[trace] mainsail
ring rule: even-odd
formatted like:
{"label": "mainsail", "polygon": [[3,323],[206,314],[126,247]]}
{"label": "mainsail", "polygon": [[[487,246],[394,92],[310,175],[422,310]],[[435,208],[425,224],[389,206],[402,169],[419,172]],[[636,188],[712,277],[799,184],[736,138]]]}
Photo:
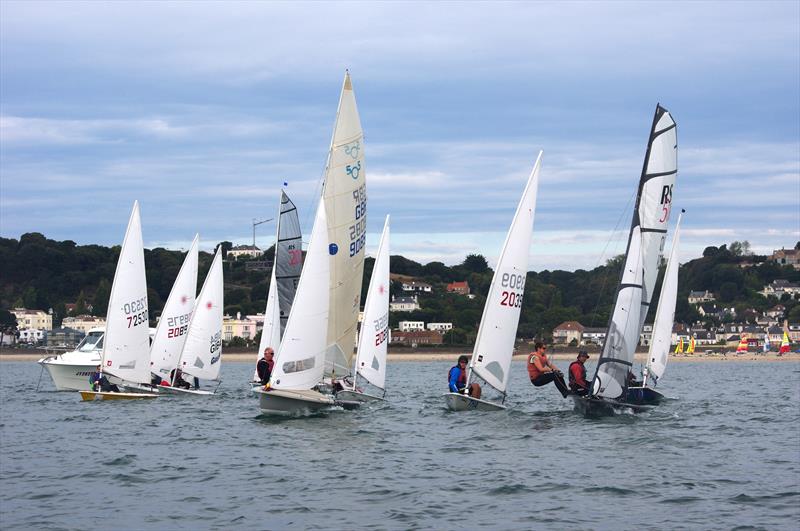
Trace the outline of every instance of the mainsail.
{"label": "mainsail", "polygon": [[779,350],[779,354],[784,354],[789,353],[791,349],[788,331],[784,330],[781,344]]}
{"label": "mainsail", "polygon": [[355,344],[363,273],[366,226],[366,207],[367,201],[365,175],[363,135],[350,76],[346,72],[338,108],[337,117],[326,166],[323,196],[327,220],[327,235],[330,258],[330,316],[327,335],[329,347],[325,366],[327,375],[345,374],[351,369]]}
{"label": "mainsail", "polygon": [[527,275],[538,187],[538,178],[542,156],[540,152],[530,175],[516,211],[500,254],[486,300],[472,356],[471,370],[500,392],[505,394],[510,374],[509,370],[512,358]]}
{"label": "mainsail", "polygon": [[387,215],[369,285],[364,311],[357,352],[355,371],[376,387],[384,389],[385,383],[387,348],[389,340],[389,295],[390,289],[389,216]]}
{"label": "mainsail", "polygon": [[117,264],[108,304],[107,319],[101,362],[103,371],[131,383],[150,383],[150,364],[149,321],[147,291],[141,223],[138,200],[133,207]]}
{"label": "mainsail", "polygon": [[329,299],[330,263],[328,251],[326,214],[322,198],[318,206],[304,265],[284,335],[275,358],[275,364],[271,378],[272,386],[277,389],[310,389],[320,382],[323,376],[327,336],[329,309]]}
{"label": "mainsail", "polygon": [[160,317],[150,351],[150,371],[158,375],[164,380],[170,380],[170,371],[178,366],[178,362],[186,339],[189,325],[195,304],[198,269],[198,245],[199,235],[196,235],[180,269]]}
{"label": "mainsail", "polygon": [[663,281],[655,318],[651,343],[648,355],[648,359],[644,373],[644,384],[650,377],[655,385],[665,372],[671,345],[671,340],[678,289],[678,250],[680,235],[681,214],[679,216],[672,242],[670,255]]}
{"label": "mainsail", "polygon": [[645,321],[656,283],[672,205],[672,194],[677,175],[677,135],[676,124],[667,110],[657,105],[649,140],[639,187],[636,210],[642,237],[642,258],[643,278],[640,320],[640,333]]}
{"label": "mainsail", "polygon": [[[282,190],[277,225],[275,251],[265,313],[264,324],[258,351],[259,358],[267,347],[271,347],[277,353],[294,299],[302,268],[302,252],[301,231],[296,207]],[[253,380],[258,380],[256,372]]]}
{"label": "mainsail", "polygon": [[179,365],[184,373],[205,380],[218,380],[220,372],[222,345],[223,312],[224,304],[223,300],[224,288],[222,260],[222,245],[217,250],[206,278],[196,301],[195,309],[190,322]]}

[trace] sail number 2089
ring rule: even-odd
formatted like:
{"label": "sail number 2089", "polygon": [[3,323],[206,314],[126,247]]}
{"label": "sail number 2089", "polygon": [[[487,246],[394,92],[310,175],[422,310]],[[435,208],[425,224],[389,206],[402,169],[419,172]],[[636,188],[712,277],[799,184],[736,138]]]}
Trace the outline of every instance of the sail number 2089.
{"label": "sail number 2089", "polygon": [[501,279],[501,285],[505,288],[509,288],[514,291],[502,291],[500,304],[503,306],[514,307],[521,307],[524,291],[525,278],[523,275],[519,275],[504,273]]}

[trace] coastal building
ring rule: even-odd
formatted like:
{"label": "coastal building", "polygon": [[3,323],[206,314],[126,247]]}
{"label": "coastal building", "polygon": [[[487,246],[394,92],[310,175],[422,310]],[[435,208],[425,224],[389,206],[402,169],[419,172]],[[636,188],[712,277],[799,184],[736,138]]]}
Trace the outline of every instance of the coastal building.
{"label": "coastal building", "polygon": [[554,345],[555,344],[567,345],[575,341],[576,344],[580,344],[585,327],[576,321],[566,321],[555,327],[552,332]]}
{"label": "coastal building", "polygon": [[584,327],[582,332],[580,344],[583,345],[602,345],[605,340],[607,331],[606,328],[598,327]]}
{"label": "coastal building", "polygon": [[235,337],[239,337],[247,340],[255,338],[256,334],[256,322],[248,319],[241,319],[241,313],[237,313],[235,318],[228,315],[223,316],[223,339],[229,341]]}
{"label": "coastal building", "polygon": [[46,335],[46,345],[49,347],[57,347],[74,348],[83,339],[85,335],[83,332],[69,328],[60,327],[49,331]]}
{"label": "coastal building", "polygon": [[436,331],[442,334],[446,333],[448,331],[452,330],[454,324],[450,323],[428,323],[426,327],[427,329],[432,331]]}
{"label": "coastal building", "polygon": [[233,247],[227,251],[226,256],[227,259],[237,259],[240,257],[246,257],[255,258],[261,256],[263,252],[261,249],[254,245],[239,245]]}
{"label": "coastal building", "polygon": [[432,286],[424,282],[413,280],[408,281],[403,281],[401,284],[401,289],[406,292],[423,292],[428,293],[432,292]]}
{"label": "coastal building", "polygon": [[783,305],[779,304],[764,312],[766,316],[776,319],[782,319],[786,309]]}
{"label": "coastal building", "polygon": [[392,332],[391,342],[395,344],[401,344],[413,347],[420,345],[439,345],[443,343],[443,335],[436,331],[424,330],[414,330],[406,332]]}
{"label": "coastal building", "polygon": [[688,298],[689,304],[699,304],[707,302],[711,302],[715,300],[714,294],[706,290],[704,291],[690,291]]}
{"label": "coastal building", "polygon": [[785,294],[793,295],[800,294],[800,284],[794,283],[784,279],[777,279],[765,286],[760,293],[766,297],[772,296],[780,299]]}
{"label": "coastal building", "polygon": [[406,312],[421,309],[417,299],[416,295],[409,297],[395,297],[393,296],[390,302],[390,311],[401,311]]}
{"label": "coastal building", "polygon": [[31,328],[23,329],[18,331],[18,343],[34,344],[38,343],[44,340],[46,336],[46,331],[38,329]]}
{"label": "coastal building", "polygon": [[779,250],[775,250],[769,258],[769,260],[773,261],[781,265],[789,265],[796,269],[800,269],[800,249],[787,249],[783,248]]}
{"label": "coastal building", "polygon": [[402,332],[406,332],[414,330],[425,330],[425,325],[423,321],[400,321],[398,324],[399,330]]}
{"label": "coastal building", "polygon": [[78,330],[86,334],[91,328],[104,328],[106,325],[106,321],[104,318],[88,315],[81,315],[74,317],[65,317],[62,321],[62,327]]}
{"label": "coastal building", "polygon": [[31,310],[23,308],[16,308],[9,311],[16,317],[18,329],[23,329],[52,330],[52,316],[50,313],[40,310]]}
{"label": "coastal building", "polygon": [[[264,313],[258,313],[253,315],[246,315],[245,318],[250,321],[254,322],[256,325],[256,334],[263,329],[265,317]],[[361,319],[361,312],[360,314],[359,323]]]}
{"label": "coastal building", "polygon": [[470,295],[470,289],[469,285],[467,281],[457,281],[447,284],[446,288],[447,292],[455,293],[461,295]]}

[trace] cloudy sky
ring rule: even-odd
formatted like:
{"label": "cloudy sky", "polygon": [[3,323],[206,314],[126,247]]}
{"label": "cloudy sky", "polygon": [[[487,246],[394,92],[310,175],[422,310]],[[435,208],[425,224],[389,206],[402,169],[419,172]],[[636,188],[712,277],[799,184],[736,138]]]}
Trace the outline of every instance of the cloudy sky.
{"label": "cloudy sky", "polygon": [[[197,231],[206,250],[222,239],[244,244],[252,241],[252,220],[272,217],[284,180],[309,232],[344,72],[350,68],[365,135],[369,203],[368,252],[375,249],[385,214],[392,214],[392,252],[423,262],[460,263],[468,253],[481,252],[494,262],[538,150],[544,153],[531,257],[532,270],[591,268],[623,250],[655,103],[669,108],[678,124],[679,170],[673,206],[686,209],[681,243],[683,260],[699,256],[706,246],[747,239],[757,253],[794,245],[800,238],[800,2],[512,2],[232,3],[0,2],[0,236],[17,238],[26,231],[83,243],[120,244],[134,198],[141,202],[146,247],[186,248]],[[268,223],[257,228],[257,245],[271,245],[275,226]]]}

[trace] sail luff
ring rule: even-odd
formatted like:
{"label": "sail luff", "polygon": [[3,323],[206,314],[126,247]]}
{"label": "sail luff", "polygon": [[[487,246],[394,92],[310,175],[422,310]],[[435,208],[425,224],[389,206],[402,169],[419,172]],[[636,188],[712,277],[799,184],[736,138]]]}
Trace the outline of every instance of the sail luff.
{"label": "sail luff", "polygon": [[510,373],[510,367],[519,321],[529,260],[531,237],[533,229],[542,155],[540,150],[519,202],[504,242],[490,286],[478,331],[470,365],[470,378],[473,372],[501,393],[505,393]]}
{"label": "sail luff", "polygon": [[674,235],[656,312],[651,343],[648,354],[648,360],[646,365],[643,384],[646,384],[648,378],[652,378],[654,385],[664,375],[671,347],[671,340],[678,289],[678,252],[680,237],[680,225],[683,214],[679,214]]}
{"label": "sail luff", "polygon": [[363,318],[356,356],[355,373],[359,374],[373,385],[381,389],[385,389],[385,381],[387,350],[389,336],[390,248],[390,218],[387,214],[379,244],[366,298]]}
{"label": "sail luff", "polygon": [[129,220],[116,268],[109,299],[106,328],[101,359],[102,371],[133,383],[150,383],[150,364],[149,319],[144,254],[139,205],[135,200]]}

